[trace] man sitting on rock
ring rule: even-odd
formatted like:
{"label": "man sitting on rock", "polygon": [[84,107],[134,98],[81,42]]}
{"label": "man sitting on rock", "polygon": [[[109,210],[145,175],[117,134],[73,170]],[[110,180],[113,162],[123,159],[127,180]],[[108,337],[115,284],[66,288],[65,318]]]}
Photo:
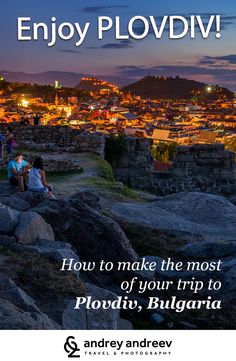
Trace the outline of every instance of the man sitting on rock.
{"label": "man sitting on rock", "polygon": [[8,177],[9,181],[12,186],[18,186],[19,188],[19,192],[23,192],[27,190],[28,189],[26,184],[25,177],[28,173],[31,167],[31,166],[24,158],[23,154],[19,153],[17,154],[16,154],[15,158],[8,163]]}

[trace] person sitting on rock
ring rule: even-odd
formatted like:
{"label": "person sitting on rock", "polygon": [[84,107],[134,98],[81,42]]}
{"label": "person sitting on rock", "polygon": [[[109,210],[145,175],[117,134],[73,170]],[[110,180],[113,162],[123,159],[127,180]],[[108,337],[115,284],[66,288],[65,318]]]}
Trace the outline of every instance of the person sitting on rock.
{"label": "person sitting on rock", "polygon": [[8,166],[8,178],[11,185],[20,187],[19,188],[19,192],[23,192],[27,190],[27,185],[25,180],[25,176],[28,174],[29,170],[31,167],[30,163],[25,160],[23,154],[19,153],[18,152],[13,160],[9,161]]}
{"label": "person sitting on rock", "polygon": [[4,163],[4,143],[5,139],[2,133],[0,131],[0,165],[3,165]]}
{"label": "person sitting on rock", "polygon": [[6,135],[6,148],[9,160],[10,158],[11,160],[14,156],[14,152],[17,146],[11,127],[8,127]]}
{"label": "person sitting on rock", "polygon": [[35,193],[44,193],[51,197],[53,197],[52,193],[52,189],[50,185],[47,183],[46,176],[44,169],[44,163],[42,158],[39,157],[34,160],[33,165],[34,166],[30,169],[29,176],[29,190]]}

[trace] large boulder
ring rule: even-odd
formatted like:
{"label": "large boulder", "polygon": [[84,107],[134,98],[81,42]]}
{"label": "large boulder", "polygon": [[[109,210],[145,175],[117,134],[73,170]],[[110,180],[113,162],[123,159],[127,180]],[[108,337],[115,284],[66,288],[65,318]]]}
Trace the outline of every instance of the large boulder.
{"label": "large boulder", "polygon": [[82,259],[92,261],[98,262],[102,260],[108,261],[116,263],[118,261],[137,261],[138,257],[136,253],[133,249],[129,241],[119,225],[116,222],[84,204],[77,204],[75,209],[70,202],[59,200],[49,201],[51,200],[46,200],[37,206],[34,211],[41,215],[52,227],[56,237],[58,240],[73,243]]}
{"label": "large boulder", "polygon": [[24,308],[26,310],[32,310],[36,311],[35,304],[34,300],[24,292],[21,288],[17,287],[17,286],[14,281],[7,277],[1,274],[0,279],[0,297],[6,299],[11,302],[13,302],[16,306]]}
{"label": "large boulder", "polygon": [[28,211],[30,212],[21,212],[19,222],[14,232],[16,238],[18,243],[27,245],[34,244],[40,239],[44,239],[50,241],[54,241],[54,234],[52,229],[50,225],[46,223],[42,217],[38,214],[34,212]]}
{"label": "large boulder", "polygon": [[20,211],[25,211],[29,209],[31,207],[29,203],[17,195],[23,194],[25,193],[19,193],[17,194],[12,196],[8,196],[0,195],[0,201],[1,203],[14,209]]}
{"label": "large boulder", "polygon": [[209,241],[234,240],[236,239],[236,207],[223,197],[209,194],[194,192],[196,193],[183,193],[166,196],[156,202],[140,204],[134,203],[113,203],[110,208],[110,212],[123,221],[140,225],[148,226],[154,229],[162,230],[178,236],[182,235],[189,239]]}
{"label": "large boulder", "polygon": [[220,258],[231,257],[236,256],[236,241],[230,241],[226,242],[220,241],[222,242],[206,241],[208,242],[204,242],[190,243],[182,247],[178,250],[178,254],[185,258],[202,259]]}
{"label": "large boulder", "polygon": [[[101,308],[97,310],[95,309],[87,310],[87,330],[111,330],[118,329],[119,321],[119,314],[120,316],[119,310],[108,309],[108,310]],[[104,289],[102,289],[90,284],[86,284],[86,288],[87,290],[86,295],[92,297],[92,301],[97,300],[110,300],[112,301],[117,299],[117,295],[114,294]]]}
{"label": "large boulder", "polygon": [[13,330],[18,329],[22,330],[31,329],[45,329],[49,330],[60,329],[60,327],[57,323],[53,321],[36,306],[35,302],[26,292],[16,285],[14,281],[9,278],[5,276],[1,275],[0,278],[0,315],[1,313],[0,322],[0,329],[6,329]]}
{"label": "large boulder", "polygon": [[[106,310],[101,308],[99,309],[92,309],[90,310],[86,309],[85,305],[81,305],[80,309],[75,309],[76,299],[66,299],[57,306],[57,313],[56,318],[58,323],[61,325],[63,329],[72,330],[106,330],[117,329],[120,321],[119,316],[119,310],[108,309]],[[91,296],[92,301],[97,300],[110,300],[112,301],[117,299],[117,295],[111,292],[106,290],[87,283],[86,286],[86,296]],[[49,313],[52,311],[50,309]]]}
{"label": "large boulder", "polygon": [[4,234],[5,233],[9,233],[13,232],[19,221],[20,216],[20,212],[17,211],[5,205],[1,204],[0,205],[0,233]]}
{"label": "large boulder", "polygon": [[70,204],[75,208],[77,208],[77,205],[82,203],[94,209],[95,210],[99,211],[101,210],[100,199],[97,193],[93,191],[88,191],[84,190],[86,191],[81,191],[76,193],[72,195],[69,199]]}
{"label": "large boulder", "polygon": [[81,307],[81,309],[77,310],[74,309],[75,305],[75,300],[68,299],[70,300],[64,300],[64,308],[61,315],[61,322],[63,329],[70,330],[86,330],[87,328],[87,317],[86,310],[85,306]]}
{"label": "large boulder", "polygon": [[0,203],[4,204],[16,210],[20,211],[24,211],[31,210],[29,209],[36,206],[46,198],[48,198],[47,195],[43,194],[38,194],[27,191],[25,192],[19,192],[13,195],[8,195],[0,194]]}
{"label": "large boulder", "polygon": [[[79,256],[72,250],[72,246],[69,243],[61,242],[54,241],[54,242],[48,240],[40,239],[34,245],[30,245],[14,244],[16,243],[9,244],[9,248],[11,248],[19,252],[24,252],[31,253],[43,256],[49,258],[53,259],[56,261],[61,263],[63,259],[72,259],[76,262],[79,262],[80,260]],[[79,271],[75,271],[76,275],[79,276]],[[0,237],[0,242],[1,240],[1,235]]]}
{"label": "large boulder", "polygon": [[120,318],[119,320],[118,329],[121,330],[133,330],[133,324],[129,321],[125,319]]}
{"label": "large boulder", "polygon": [[[25,208],[25,210],[29,209],[33,207],[34,207],[41,202],[48,196],[42,193],[38,194],[30,192],[31,191],[27,191],[25,192],[18,193],[10,197],[17,203],[19,203],[19,205],[24,203],[25,207],[29,207],[27,208]],[[13,204],[12,207],[14,208]]]}
{"label": "large boulder", "polygon": [[60,329],[60,326],[55,323],[55,322],[48,318],[48,316],[41,312],[24,311],[13,303],[5,299],[0,298],[0,316],[1,314],[0,323],[0,329],[3,330],[51,330]]}
{"label": "large boulder", "polygon": [[15,237],[14,237],[7,235],[0,235],[0,246],[7,247],[12,247],[10,246],[16,242],[16,241]]}
{"label": "large boulder", "polygon": [[33,318],[29,312],[25,312],[11,302],[0,298],[0,312],[1,316],[0,321],[0,329],[3,330],[19,330],[40,329],[40,328],[37,323],[37,321]]}

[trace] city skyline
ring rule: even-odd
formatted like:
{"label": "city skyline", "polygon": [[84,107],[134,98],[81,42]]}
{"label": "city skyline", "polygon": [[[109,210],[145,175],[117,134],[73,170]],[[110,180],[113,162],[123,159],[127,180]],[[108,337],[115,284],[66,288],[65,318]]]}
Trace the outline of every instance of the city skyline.
{"label": "city skyline", "polygon": [[[27,0],[23,0],[20,4],[15,0],[13,2],[2,4],[2,10],[0,16],[0,39],[2,47],[2,53],[0,59],[0,69],[8,71],[20,71],[30,73],[36,73],[55,70],[97,75],[112,76],[123,79],[130,79],[131,82],[149,73],[153,75],[179,76],[204,82],[218,84],[236,91],[236,52],[234,44],[234,37],[236,26],[236,4],[231,0],[226,0],[223,4],[219,1],[209,1],[203,4],[187,4],[183,1],[178,1],[178,5],[168,0],[163,3],[150,1],[145,1],[145,10],[143,10],[143,2],[139,0],[134,4],[130,1],[119,0],[114,2],[104,1],[97,1],[93,0],[88,3],[83,0],[79,1],[71,0],[69,5],[65,8],[65,1],[52,1],[48,3],[44,0],[37,4]],[[96,20],[98,15],[120,16],[124,23],[131,17],[137,15],[148,16],[152,15],[158,18],[164,15],[176,15],[189,16],[197,13],[207,20],[210,14],[220,14],[222,18],[221,39],[216,39],[215,34],[211,34],[208,39],[202,39],[200,35],[195,39],[185,38],[181,40],[170,40],[166,33],[163,39],[157,41],[151,34],[145,40],[139,41],[133,39],[117,41],[111,32],[107,33],[103,41],[98,41],[95,35]],[[41,41],[24,43],[17,41],[17,18],[21,16],[30,16],[35,21],[49,22],[51,17],[55,15],[59,22],[68,21],[90,21],[92,28],[85,43],[79,48],[74,47],[73,43],[60,41],[52,48],[48,48],[45,42]],[[8,14],[7,18],[4,14]]]}

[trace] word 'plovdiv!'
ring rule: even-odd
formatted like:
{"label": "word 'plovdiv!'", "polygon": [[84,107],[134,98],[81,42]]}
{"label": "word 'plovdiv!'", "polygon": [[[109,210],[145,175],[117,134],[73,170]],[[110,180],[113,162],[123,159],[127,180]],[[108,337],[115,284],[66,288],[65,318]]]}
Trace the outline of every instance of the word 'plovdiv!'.
{"label": "word 'plovdiv!'", "polygon": [[[121,40],[134,39],[138,40],[145,39],[148,35],[152,35],[157,39],[161,39],[163,35],[167,32],[170,39],[180,39],[189,34],[193,40],[199,32],[203,39],[207,39],[211,32],[215,32],[215,38],[221,39],[220,29],[221,31],[221,19],[220,15],[211,15],[208,20],[204,19],[199,15],[193,15],[188,17],[180,16],[168,16],[166,15],[158,19],[153,16],[146,17],[142,16],[134,16],[126,24],[118,15],[114,19],[108,16],[100,16],[97,20],[97,36],[99,40],[103,40],[106,33],[109,32],[115,33],[116,40]],[[66,41],[74,39],[74,44],[77,48],[84,43],[92,23],[86,21],[73,23],[69,22],[58,23],[56,17],[52,16],[49,23],[41,22],[33,22],[31,17],[19,17],[17,25],[18,41],[35,41],[41,39],[47,42],[48,47],[54,46],[59,39]],[[121,29],[127,29],[125,32]]]}

